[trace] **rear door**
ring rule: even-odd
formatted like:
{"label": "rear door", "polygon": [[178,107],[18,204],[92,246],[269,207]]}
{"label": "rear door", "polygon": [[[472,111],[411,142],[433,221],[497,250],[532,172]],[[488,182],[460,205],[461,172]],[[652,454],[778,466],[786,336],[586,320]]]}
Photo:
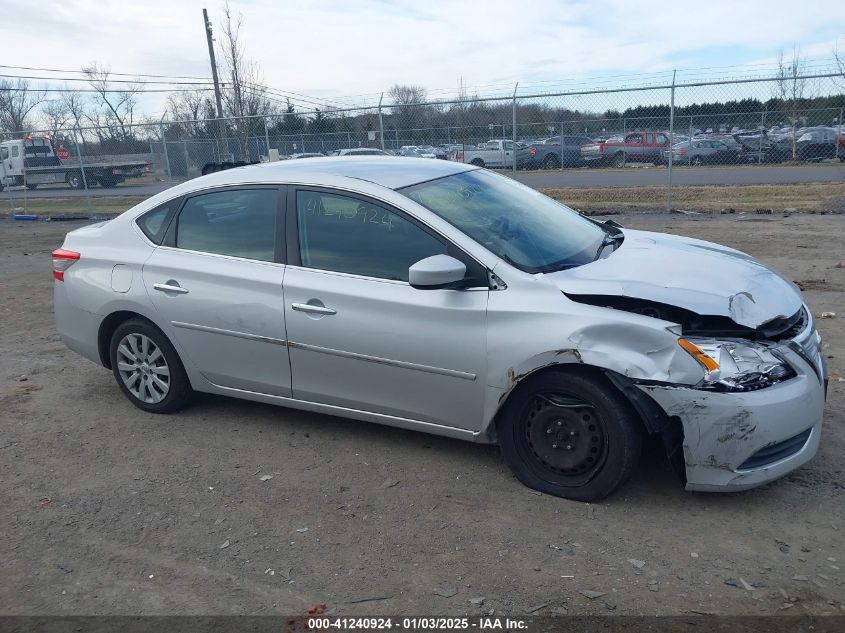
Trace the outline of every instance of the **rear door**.
{"label": "rear door", "polygon": [[284,396],[290,396],[290,370],[285,337],[283,290],[285,245],[284,238],[284,189],[274,186],[225,188],[198,193],[187,197],[177,215],[171,222],[162,246],[158,247],[144,265],[143,278],[146,289],[164,325],[181,351],[210,382],[225,387]]}

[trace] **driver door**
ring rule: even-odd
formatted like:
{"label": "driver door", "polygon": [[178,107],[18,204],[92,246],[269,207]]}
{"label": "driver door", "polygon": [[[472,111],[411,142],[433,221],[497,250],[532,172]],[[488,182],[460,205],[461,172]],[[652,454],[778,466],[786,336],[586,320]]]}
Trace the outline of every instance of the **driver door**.
{"label": "driver door", "polygon": [[443,426],[474,430],[480,428],[486,379],[486,315],[488,287],[463,290],[418,290],[408,284],[408,268],[415,262],[435,254],[450,254],[467,264],[468,275],[485,279],[487,270],[438,235],[396,209],[350,193],[323,189],[291,187],[288,200],[288,235],[289,263],[284,282],[285,312],[294,398],[422,421]]}

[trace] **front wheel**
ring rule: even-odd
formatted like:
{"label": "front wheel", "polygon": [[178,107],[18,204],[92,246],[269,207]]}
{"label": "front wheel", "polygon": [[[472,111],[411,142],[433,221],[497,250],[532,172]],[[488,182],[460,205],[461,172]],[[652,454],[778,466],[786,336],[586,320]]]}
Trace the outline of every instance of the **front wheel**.
{"label": "front wheel", "polygon": [[193,393],[183,366],[175,349],[165,335],[151,323],[138,319],[131,319],[118,326],[112,336],[110,344],[110,356],[113,373],[120,388],[134,405],[146,411],[156,413],[170,413],[184,407],[189,401]]}
{"label": "front wheel", "polygon": [[81,172],[70,172],[67,176],[66,183],[72,188],[77,189],[81,189],[85,187],[85,182],[82,176]]}
{"label": "front wheel", "polygon": [[609,495],[630,477],[639,459],[642,439],[640,421],[624,398],[601,379],[565,371],[545,373],[526,380],[511,397],[499,415],[497,425],[499,445],[506,462],[518,479],[527,487],[552,495],[582,501],[597,501]]}
{"label": "front wheel", "polygon": [[621,152],[617,152],[613,157],[611,163],[614,168],[621,168],[625,166],[625,155]]}

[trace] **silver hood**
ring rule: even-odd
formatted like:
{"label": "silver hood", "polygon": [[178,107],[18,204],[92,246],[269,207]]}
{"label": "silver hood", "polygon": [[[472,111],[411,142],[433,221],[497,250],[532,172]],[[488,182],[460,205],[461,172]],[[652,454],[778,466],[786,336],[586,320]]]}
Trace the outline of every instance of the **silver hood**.
{"label": "silver hood", "polygon": [[653,301],[686,309],[698,314],[728,317],[741,326],[755,329],[774,319],[790,317],[801,308],[802,298],[795,285],[764,265],[742,252],[706,241],[652,232],[624,229],[625,238],[621,246],[604,258],[572,269],[544,275],[566,294],[619,296]]}

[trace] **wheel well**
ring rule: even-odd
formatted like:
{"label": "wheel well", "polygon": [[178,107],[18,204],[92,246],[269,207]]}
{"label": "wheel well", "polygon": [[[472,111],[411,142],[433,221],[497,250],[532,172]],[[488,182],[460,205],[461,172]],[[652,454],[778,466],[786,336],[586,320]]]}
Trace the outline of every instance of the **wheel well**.
{"label": "wheel well", "polygon": [[659,406],[648,396],[635,387],[632,381],[618,373],[598,367],[581,363],[562,363],[542,367],[516,378],[517,382],[500,402],[494,419],[487,429],[487,434],[491,441],[495,441],[496,423],[507,402],[519,395],[529,379],[550,373],[569,373],[589,377],[602,385],[619,393],[632,409],[641,423],[645,434],[661,433],[668,424],[668,417]]}
{"label": "wheel well", "polygon": [[107,368],[111,369],[111,363],[109,351],[109,347],[112,335],[120,325],[128,320],[133,318],[142,320],[154,325],[151,321],[142,315],[129,311],[118,311],[107,316],[103,321],[100,326],[98,334],[98,350],[101,363]]}

